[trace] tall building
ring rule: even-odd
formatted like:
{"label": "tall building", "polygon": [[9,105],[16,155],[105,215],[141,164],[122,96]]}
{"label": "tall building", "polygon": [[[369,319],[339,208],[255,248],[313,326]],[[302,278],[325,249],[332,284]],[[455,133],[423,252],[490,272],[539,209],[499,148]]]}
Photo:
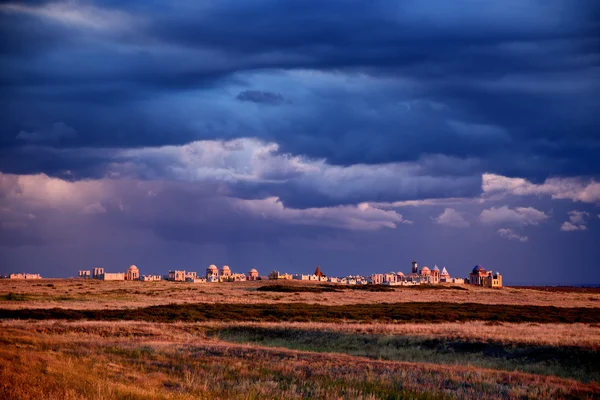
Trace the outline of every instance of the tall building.
{"label": "tall building", "polygon": [[416,261],[413,261],[412,264],[412,272],[413,274],[417,274],[418,272],[418,265]]}
{"label": "tall building", "polygon": [[104,274],[105,271],[104,268],[100,267],[95,267],[97,268],[93,268],[92,274],[92,278],[99,279],[100,279],[100,276]]}

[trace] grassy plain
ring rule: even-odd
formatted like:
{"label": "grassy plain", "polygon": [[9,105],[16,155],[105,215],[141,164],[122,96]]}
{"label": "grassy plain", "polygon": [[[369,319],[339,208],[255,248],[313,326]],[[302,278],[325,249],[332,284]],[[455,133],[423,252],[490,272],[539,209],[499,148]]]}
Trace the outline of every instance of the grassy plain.
{"label": "grassy plain", "polygon": [[110,282],[65,280],[13,281],[0,280],[0,398],[15,399],[285,399],[304,398],[335,399],[447,399],[600,398],[600,314],[600,290],[545,290],[538,288],[507,288],[495,290],[468,287],[396,288],[390,291],[371,291],[297,282],[254,282],[223,284],[201,284],[158,282]]}
{"label": "grassy plain", "polygon": [[[93,280],[61,279],[46,279],[37,281],[0,280],[0,308],[9,309],[32,308],[107,309],[122,309],[169,304],[202,303],[225,303],[245,304],[268,303],[299,303],[335,305],[416,302],[438,302],[571,307],[585,307],[600,308],[600,290],[566,292],[544,291],[537,288],[505,288],[501,290],[470,287],[466,285],[451,290],[452,286],[441,286],[447,289],[424,289],[417,287],[396,287],[392,292],[373,292],[361,290],[340,289],[335,292],[319,292],[307,291],[293,292],[261,291],[256,289],[267,285],[282,284],[266,281],[212,284],[202,284],[163,282],[105,282]],[[304,287],[316,285],[303,282],[286,281],[285,285]],[[333,286],[339,288],[344,286]]]}

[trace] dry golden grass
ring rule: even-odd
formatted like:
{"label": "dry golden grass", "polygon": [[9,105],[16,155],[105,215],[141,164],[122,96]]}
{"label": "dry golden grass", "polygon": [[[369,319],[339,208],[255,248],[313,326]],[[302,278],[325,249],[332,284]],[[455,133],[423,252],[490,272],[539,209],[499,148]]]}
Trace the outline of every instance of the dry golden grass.
{"label": "dry golden grass", "polygon": [[523,324],[513,323],[491,324],[482,321],[428,324],[424,323],[407,323],[403,324],[385,323],[370,323],[366,324],[348,323],[290,322],[239,322],[159,323],[128,321],[111,322],[103,321],[79,321],[71,322],[47,320],[39,321],[8,320],[0,322],[0,326],[5,329],[28,330],[46,335],[77,336],[81,335],[115,337],[156,337],[167,338],[171,341],[185,342],[201,335],[205,328],[249,327],[301,329],[306,330],[409,336],[444,339],[462,339],[499,342],[506,344],[521,343],[535,345],[564,346],[575,346],[597,350],[600,350],[600,326],[585,324]]}
{"label": "dry golden grass", "polygon": [[379,323],[360,324],[354,323],[280,322],[244,322],[232,323],[214,322],[197,324],[201,326],[218,328],[237,327],[286,328],[308,330],[387,335],[411,336],[427,338],[446,339],[459,339],[483,341],[492,341],[506,344],[519,343],[535,345],[564,346],[575,346],[598,350],[600,349],[600,326],[585,324],[538,324],[510,323],[492,324],[481,321],[459,322],[429,324],[417,323],[405,323],[401,324]]}
{"label": "dry golden grass", "polygon": [[[350,398],[356,399],[407,398],[515,399],[526,398],[596,398],[600,393],[600,387],[592,382],[587,384],[569,379],[515,372],[498,371],[468,366],[447,366],[417,363],[380,361],[338,354],[305,352],[226,343],[205,337],[195,324],[157,324],[126,322],[103,323],[99,322],[56,323],[50,322],[4,322],[0,331],[0,398],[15,399],[98,399],[117,398],[140,399],[257,399],[268,398],[277,399],[312,398],[327,399]],[[379,326],[374,329],[389,329]]]}
{"label": "dry golden grass", "polygon": [[[370,303],[420,302],[437,301],[467,303],[521,305],[537,305],[563,307],[600,307],[600,293],[565,293],[516,288],[488,289],[465,286],[466,290],[417,290],[409,288],[397,288],[392,292],[369,292],[345,290],[340,292],[308,293],[290,293],[258,292],[255,288],[272,283],[268,281],[210,284],[202,284],[163,282],[107,282],[92,280],[45,279],[34,281],[0,280],[0,308],[11,309],[32,308],[107,309],[133,308],[175,303],[265,303],[287,302],[334,305]],[[285,284],[306,285],[306,282],[289,281]]]}

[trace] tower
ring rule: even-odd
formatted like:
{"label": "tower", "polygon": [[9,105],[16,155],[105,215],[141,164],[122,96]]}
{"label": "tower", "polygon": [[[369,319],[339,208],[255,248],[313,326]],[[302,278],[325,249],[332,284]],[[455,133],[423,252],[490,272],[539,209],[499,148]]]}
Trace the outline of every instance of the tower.
{"label": "tower", "polygon": [[412,273],[414,273],[414,274],[418,273],[418,265],[416,261],[413,261],[412,264]]}

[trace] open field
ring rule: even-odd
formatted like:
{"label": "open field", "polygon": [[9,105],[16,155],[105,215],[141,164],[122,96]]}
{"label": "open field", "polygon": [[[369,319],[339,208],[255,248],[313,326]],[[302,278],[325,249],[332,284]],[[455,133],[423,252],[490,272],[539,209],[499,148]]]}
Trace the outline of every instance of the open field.
{"label": "open field", "polygon": [[329,399],[449,399],[600,398],[600,293],[593,291],[548,291],[521,288],[489,289],[447,286],[407,288],[357,288],[301,282],[258,282],[207,284],[160,282],[109,282],[74,280],[1,281],[0,286],[0,398],[15,399],[283,399],[306,398]]}
{"label": "open field", "polygon": [[392,321],[400,323],[415,322],[444,322],[480,320],[494,322],[563,323],[581,323],[600,324],[600,313],[598,309],[542,306],[506,305],[498,304],[482,306],[475,303],[458,303],[438,302],[418,303],[414,302],[400,303],[330,305],[295,303],[264,303],[246,304],[223,303],[172,304],[128,309],[111,309],[83,310],[56,308],[48,309],[0,309],[0,319],[27,319],[40,320],[49,319],[72,320],[132,320],[153,322],[242,321],[266,321],[331,322],[354,321],[366,322],[381,321]]}
{"label": "open field", "polygon": [[[497,357],[473,351],[467,356],[474,362],[461,365],[464,358],[446,353],[443,364],[426,361],[438,350],[434,348],[420,355],[418,338],[411,336],[414,345],[390,353],[389,340],[409,337],[388,335],[388,342],[371,343],[372,336],[368,336],[365,354],[353,355],[353,340],[337,341],[326,351],[303,351],[261,345],[257,343],[236,343],[240,339],[231,336],[230,326],[211,324],[157,324],[134,322],[41,322],[4,321],[0,333],[0,397],[12,399],[95,399],[116,398],[139,399],[260,399],[265,398],[282,399],[305,398],[335,399],[340,398],[365,399],[414,399],[461,398],[465,399],[578,398],[597,398],[600,394],[598,383],[589,380],[599,372],[595,364],[583,363],[579,369],[576,364],[566,366],[529,363],[522,368],[538,368],[536,373],[501,370]],[[306,338],[287,328],[287,340],[296,341]],[[398,357],[412,352],[415,361],[393,361]],[[547,372],[554,372],[558,369],[570,377],[549,376]],[[334,332],[312,325],[311,332]],[[372,352],[377,349],[388,350],[385,357]],[[593,354],[592,348],[581,348],[582,353]],[[551,351],[560,353],[562,347],[550,347]],[[538,326],[532,326],[531,333],[540,333]],[[252,328],[272,330],[269,326]],[[245,332],[256,336],[255,330]]]}
{"label": "open field", "polygon": [[[318,285],[324,287],[334,287],[339,290],[335,292],[313,291],[285,292],[258,291],[260,287],[276,284],[268,281],[210,284],[177,283],[171,282],[107,282],[92,280],[45,279],[34,281],[0,280],[0,308],[7,309],[35,308],[102,309],[121,309],[169,304],[200,303],[241,303],[246,304],[267,303],[298,303],[334,305],[415,302],[439,302],[572,307],[600,307],[600,292],[564,292],[546,291],[534,289],[517,288],[489,289],[471,287],[467,285],[454,289],[450,286],[444,286],[447,290],[442,289],[411,287],[395,287],[389,292],[373,292],[361,290],[344,289],[343,285]],[[314,287],[314,283],[286,281],[285,286]]]}

